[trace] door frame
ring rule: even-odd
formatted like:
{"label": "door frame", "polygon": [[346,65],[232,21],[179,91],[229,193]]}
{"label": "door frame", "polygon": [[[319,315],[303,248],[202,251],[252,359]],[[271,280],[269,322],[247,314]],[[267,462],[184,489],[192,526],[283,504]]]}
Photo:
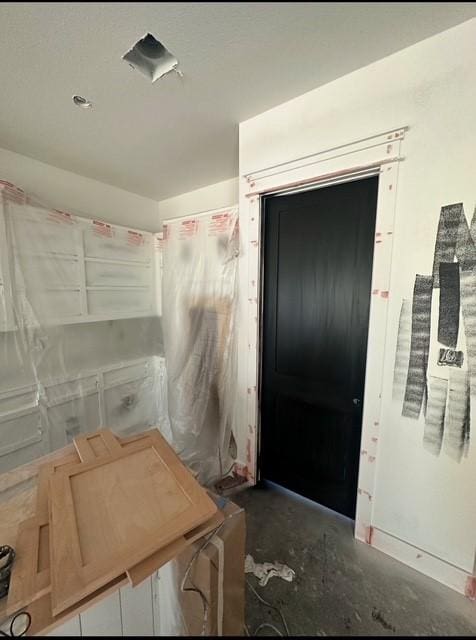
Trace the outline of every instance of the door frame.
{"label": "door frame", "polygon": [[243,473],[251,485],[259,479],[258,458],[260,443],[260,401],[263,297],[262,268],[263,251],[261,235],[265,196],[288,193],[328,186],[375,175],[379,175],[367,351],[356,511],[355,522],[355,537],[370,544],[372,533],[372,511],[381,409],[381,396],[386,338],[388,301],[389,296],[397,186],[399,165],[402,160],[401,147],[407,127],[402,127],[308,156],[243,175],[240,180],[240,230],[244,251],[240,267],[243,271],[240,278],[246,292],[243,308],[244,333],[241,338],[243,348],[247,354],[242,363],[247,392],[243,409],[246,423],[246,462]]}

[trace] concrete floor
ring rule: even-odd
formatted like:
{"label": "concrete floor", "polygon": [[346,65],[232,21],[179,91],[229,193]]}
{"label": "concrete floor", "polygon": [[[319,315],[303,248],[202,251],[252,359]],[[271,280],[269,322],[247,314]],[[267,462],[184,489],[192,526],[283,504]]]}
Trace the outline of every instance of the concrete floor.
{"label": "concrete floor", "polygon": [[[234,501],[245,508],[247,515],[247,550],[257,562],[278,561],[288,564],[296,573],[296,579],[290,584],[277,577],[272,578],[266,587],[259,587],[257,577],[247,573],[248,579],[262,597],[270,603],[281,608],[291,635],[476,635],[476,603],[353,538],[353,522],[273,485],[267,484],[262,487],[249,489],[233,496]],[[269,622],[283,630],[278,613],[261,603],[247,586],[247,625],[252,636],[260,623]],[[258,635],[277,635],[271,628],[262,628]]]}

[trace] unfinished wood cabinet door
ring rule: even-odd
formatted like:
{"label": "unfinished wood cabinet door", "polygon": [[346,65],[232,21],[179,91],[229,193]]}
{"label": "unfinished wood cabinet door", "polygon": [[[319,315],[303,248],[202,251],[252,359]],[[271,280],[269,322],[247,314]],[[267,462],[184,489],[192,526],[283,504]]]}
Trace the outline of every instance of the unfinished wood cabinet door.
{"label": "unfinished wood cabinet door", "polygon": [[49,480],[56,470],[69,468],[80,462],[77,453],[72,453],[39,467],[36,507],[36,516],[25,520],[19,525],[15,547],[16,551],[16,557],[10,581],[10,586],[7,601],[7,613],[12,614],[51,591],[50,566],[49,537],[48,504]]}
{"label": "unfinished wood cabinet door", "polygon": [[217,507],[183,465],[171,448],[158,432],[111,454],[87,463],[82,463],[53,475],[50,482],[50,540],[53,614],[57,614],[112,580],[157,551],[216,514]]}
{"label": "unfinished wood cabinet door", "polygon": [[33,517],[21,523],[18,529],[16,548],[15,568],[11,577],[7,603],[7,614],[11,615],[50,591],[50,573],[48,531],[48,519]]}
{"label": "unfinished wood cabinet door", "polygon": [[134,587],[140,584],[172,559],[177,557],[188,547],[201,538],[212,532],[216,531],[221,526],[224,521],[224,517],[221,511],[217,511],[214,516],[202,524],[181,536],[127,571],[130,584]]}
{"label": "unfinished wood cabinet door", "polygon": [[79,456],[82,462],[89,462],[104,455],[107,455],[121,450],[121,446],[111,430],[107,429],[102,429],[91,434],[85,434],[74,439],[74,445]]}
{"label": "unfinished wood cabinet door", "polygon": [[37,516],[43,519],[48,519],[49,510],[48,508],[49,482],[50,478],[57,470],[69,468],[79,463],[81,458],[79,456],[75,451],[51,462],[40,466],[38,472],[37,498],[36,509]]}

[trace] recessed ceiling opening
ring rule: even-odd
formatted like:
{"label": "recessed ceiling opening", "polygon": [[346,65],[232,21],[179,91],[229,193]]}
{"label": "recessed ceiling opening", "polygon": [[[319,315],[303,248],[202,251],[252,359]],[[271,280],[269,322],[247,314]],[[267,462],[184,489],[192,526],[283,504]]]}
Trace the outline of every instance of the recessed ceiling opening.
{"label": "recessed ceiling opening", "polygon": [[74,104],[79,107],[85,109],[93,108],[91,107],[93,106],[92,102],[82,96],[78,95],[74,95],[72,98]]}
{"label": "recessed ceiling opening", "polygon": [[181,75],[178,69],[178,59],[159,41],[155,37],[148,33],[133,46],[123,57],[133,68],[139,71],[153,82],[170,72],[175,71]]}

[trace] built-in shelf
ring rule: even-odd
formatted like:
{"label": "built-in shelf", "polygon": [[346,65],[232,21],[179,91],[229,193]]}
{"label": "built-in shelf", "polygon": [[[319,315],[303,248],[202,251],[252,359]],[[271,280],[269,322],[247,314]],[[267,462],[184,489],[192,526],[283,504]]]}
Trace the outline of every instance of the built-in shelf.
{"label": "built-in shelf", "polygon": [[157,284],[158,246],[154,234],[30,205],[22,192],[13,186],[0,181],[0,331],[13,330],[19,326],[68,324],[157,315],[160,305],[160,288]]}

